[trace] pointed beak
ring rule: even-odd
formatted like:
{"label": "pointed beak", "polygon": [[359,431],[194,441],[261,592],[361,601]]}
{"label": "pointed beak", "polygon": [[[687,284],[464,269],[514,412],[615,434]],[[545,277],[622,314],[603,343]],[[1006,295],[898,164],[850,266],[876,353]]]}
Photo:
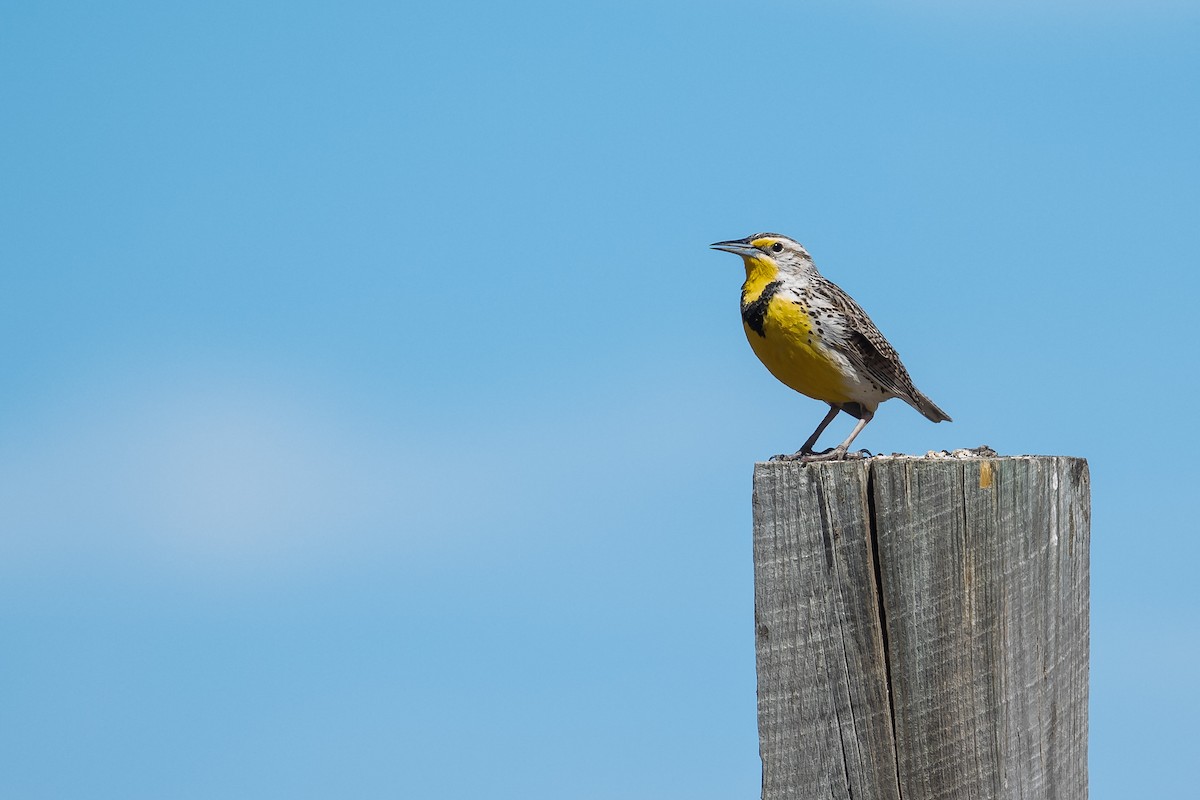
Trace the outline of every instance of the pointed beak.
{"label": "pointed beak", "polygon": [[760,253],[755,247],[751,246],[746,239],[717,242],[710,245],[710,248],[743,256],[748,256]]}

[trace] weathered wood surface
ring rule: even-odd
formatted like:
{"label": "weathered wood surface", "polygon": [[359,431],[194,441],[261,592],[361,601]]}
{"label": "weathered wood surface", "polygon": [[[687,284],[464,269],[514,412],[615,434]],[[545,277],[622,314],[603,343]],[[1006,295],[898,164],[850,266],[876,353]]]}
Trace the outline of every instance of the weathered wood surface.
{"label": "weathered wood surface", "polygon": [[844,798],[848,800],[998,800],[1002,798],[1081,800],[1087,796],[1086,747],[1087,732],[1089,485],[1086,461],[1060,457],[885,459],[836,463],[764,463],[756,465],[754,480],[754,543],[760,739],[764,798]]}

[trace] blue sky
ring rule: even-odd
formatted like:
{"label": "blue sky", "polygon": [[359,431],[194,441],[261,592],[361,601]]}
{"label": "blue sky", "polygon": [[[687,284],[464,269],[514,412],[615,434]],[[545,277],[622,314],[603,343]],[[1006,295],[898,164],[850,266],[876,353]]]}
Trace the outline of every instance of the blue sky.
{"label": "blue sky", "polygon": [[887,403],[858,442],[879,452],[991,445],[1002,452],[1085,455],[1094,489],[1091,747],[1092,798],[1183,796],[1196,749],[1197,531],[1189,490],[1196,482],[1195,227],[1200,218],[1199,13],[1183,2],[847,3],[835,10],[703,1],[694,3],[211,3],[185,10],[152,3],[18,3],[0,13],[0,369],[0,752],[0,796],[31,798],[261,798],[265,797],[718,798],[758,796],[748,501],[752,462],[801,444],[823,409],[777,384],[749,353],[736,312],[740,265],[707,243],[777,229],[804,242],[826,274],[856,296],[900,351],[920,387],[956,419],[935,427],[903,405]]}

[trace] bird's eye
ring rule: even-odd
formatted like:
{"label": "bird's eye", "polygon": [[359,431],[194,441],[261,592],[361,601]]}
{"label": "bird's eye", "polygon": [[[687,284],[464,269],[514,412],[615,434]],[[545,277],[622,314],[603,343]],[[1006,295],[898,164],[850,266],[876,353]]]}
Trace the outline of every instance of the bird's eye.
{"label": "bird's eye", "polygon": [[776,253],[782,252],[784,246],[780,242],[776,242],[771,245],[770,249]]}

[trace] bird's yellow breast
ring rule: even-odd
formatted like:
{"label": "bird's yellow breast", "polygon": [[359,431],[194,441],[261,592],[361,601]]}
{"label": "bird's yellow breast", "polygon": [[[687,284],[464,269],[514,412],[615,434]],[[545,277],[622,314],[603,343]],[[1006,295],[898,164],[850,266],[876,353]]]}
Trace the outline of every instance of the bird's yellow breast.
{"label": "bird's yellow breast", "polygon": [[747,261],[747,281],[742,288],[742,307],[744,330],[754,352],[771,373],[787,386],[812,398],[832,403],[852,402],[853,398],[847,392],[839,362],[831,356],[818,331],[813,327],[807,308],[780,294],[781,283],[773,265],[755,265]]}

